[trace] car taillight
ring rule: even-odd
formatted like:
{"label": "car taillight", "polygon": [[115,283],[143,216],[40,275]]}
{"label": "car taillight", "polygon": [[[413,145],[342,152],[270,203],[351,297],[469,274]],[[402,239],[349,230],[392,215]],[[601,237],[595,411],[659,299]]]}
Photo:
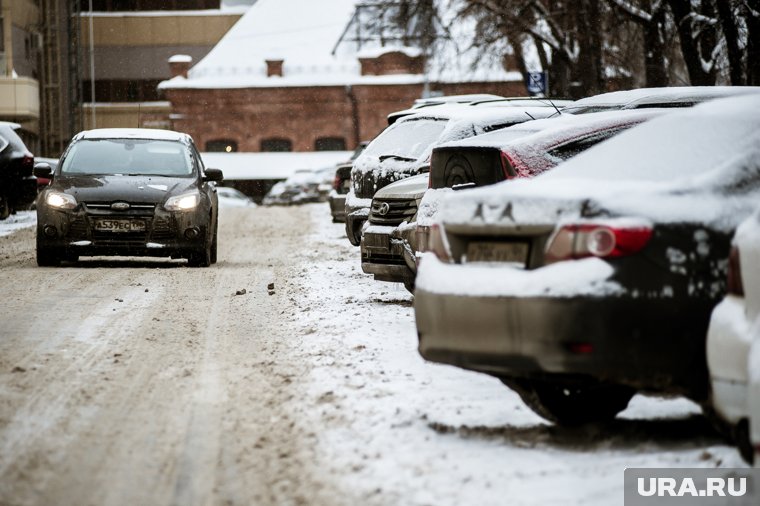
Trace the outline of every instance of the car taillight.
{"label": "car taillight", "polygon": [[337,174],[334,178],[333,183],[333,188],[335,191],[339,191],[341,186],[341,179]]}
{"label": "car taillight", "polygon": [[639,251],[645,246],[652,236],[652,224],[636,223],[628,221],[612,222],[594,223],[567,224],[560,227],[551,237],[546,248],[545,259],[546,263],[589,257],[612,258],[630,255]]}
{"label": "car taillight", "polygon": [[500,156],[502,167],[503,172],[505,179],[510,179],[518,176],[512,161],[507,153],[501,150]]}
{"label": "car taillight", "polygon": [[734,245],[731,248],[729,256],[727,279],[727,290],[729,294],[744,296],[744,290],[741,275],[741,268],[740,257],[738,248]]}
{"label": "car taillight", "polygon": [[438,224],[434,224],[429,227],[429,234],[428,243],[429,251],[432,251],[438,258],[440,260],[444,262],[450,263],[452,260],[450,249],[444,228]]}

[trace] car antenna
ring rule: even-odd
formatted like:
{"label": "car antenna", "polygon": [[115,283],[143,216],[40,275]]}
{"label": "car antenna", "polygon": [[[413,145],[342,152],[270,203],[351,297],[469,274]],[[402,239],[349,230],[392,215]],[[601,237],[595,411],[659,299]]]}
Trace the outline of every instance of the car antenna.
{"label": "car antenna", "polygon": [[551,105],[557,112],[560,116],[562,114],[559,108],[556,106],[551,98],[547,98],[548,101]]}
{"label": "car antenna", "polygon": [[531,115],[531,114],[526,111],[524,111],[526,115],[527,115],[533,120],[537,119]]}

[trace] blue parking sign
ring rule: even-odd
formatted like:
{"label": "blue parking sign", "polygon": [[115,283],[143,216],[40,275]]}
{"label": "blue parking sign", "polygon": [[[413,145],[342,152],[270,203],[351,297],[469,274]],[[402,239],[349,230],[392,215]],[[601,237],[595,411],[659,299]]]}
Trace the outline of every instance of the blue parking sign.
{"label": "blue parking sign", "polygon": [[526,79],[527,92],[531,95],[548,95],[548,74],[545,72],[528,72]]}

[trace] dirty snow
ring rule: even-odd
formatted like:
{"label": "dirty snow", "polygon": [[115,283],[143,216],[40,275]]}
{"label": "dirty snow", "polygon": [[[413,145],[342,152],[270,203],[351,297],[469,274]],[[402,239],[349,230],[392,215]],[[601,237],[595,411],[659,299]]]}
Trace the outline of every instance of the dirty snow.
{"label": "dirty snow", "polygon": [[4,220],[0,220],[0,237],[8,235],[20,229],[32,227],[36,225],[36,211],[20,211],[15,214],[10,216]]}

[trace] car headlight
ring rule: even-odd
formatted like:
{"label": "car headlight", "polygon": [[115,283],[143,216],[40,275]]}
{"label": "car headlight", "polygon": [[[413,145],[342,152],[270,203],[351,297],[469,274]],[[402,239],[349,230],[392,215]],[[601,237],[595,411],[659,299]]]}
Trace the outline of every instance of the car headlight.
{"label": "car headlight", "polygon": [[76,199],[72,196],[68,194],[61,192],[55,191],[51,191],[46,194],[45,201],[48,206],[60,209],[73,209],[77,207],[77,203]]}
{"label": "car headlight", "polygon": [[164,208],[170,211],[185,211],[195,209],[200,202],[200,196],[198,192],[193,192],[171,197],[164,203]]}

